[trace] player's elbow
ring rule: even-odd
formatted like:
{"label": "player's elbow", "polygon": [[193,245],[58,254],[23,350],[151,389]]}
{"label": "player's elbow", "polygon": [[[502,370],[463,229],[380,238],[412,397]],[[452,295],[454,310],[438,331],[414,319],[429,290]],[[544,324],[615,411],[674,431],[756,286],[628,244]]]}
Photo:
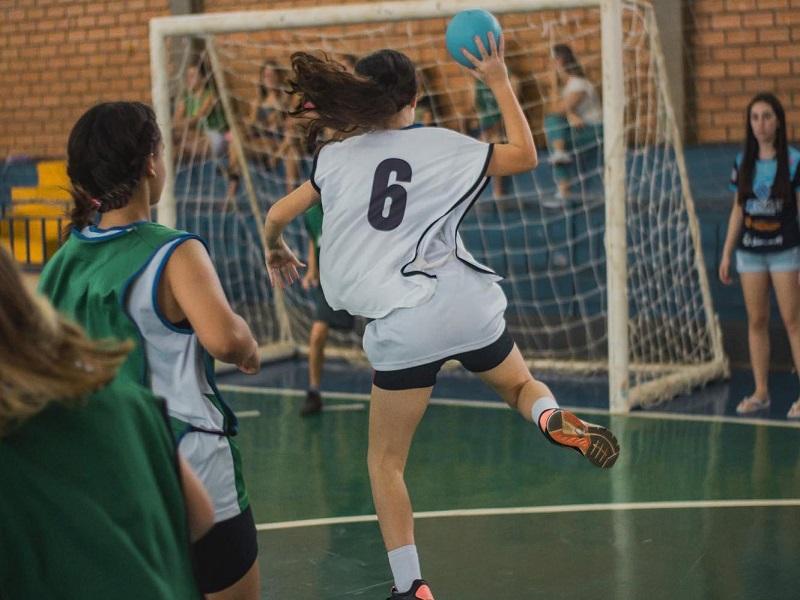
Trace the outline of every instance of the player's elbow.
{"label": "player's elbow", "polygon": [[520,148],[517,154],[515,162],[515,173],[521,173],[535,169],[538,165],[538,154],[534,145],[531,144],[524,147]]}
{"label": "player's elbow", "polygon": [[529,171],[534,169],[538,167],[539,163],[538,154],[535,148],[536,147],[532,147],[528,153],[526,159],[526,164],[524,170]]}
{"label": "player's elbow", "polygon": [[237,363],[247,352],[251,348],[253,336],[247,324],[239,317],[235,315],[232,320],[216,329],[200,339],[204,347],[211,356],[220,361],[233,364]]}
{"label": "player's elbow", "polygon": [[265,224],[268,229],[272,225],[281,228],[288,224],[288,221],[282,213],[281,207],[276,202],[268,211],[266,217]]}

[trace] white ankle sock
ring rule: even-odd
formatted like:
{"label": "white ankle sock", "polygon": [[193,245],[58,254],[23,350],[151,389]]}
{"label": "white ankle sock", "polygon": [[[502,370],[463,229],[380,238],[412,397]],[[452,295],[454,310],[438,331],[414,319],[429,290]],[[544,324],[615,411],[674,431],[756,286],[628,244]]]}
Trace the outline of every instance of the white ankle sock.
{"label": "white ankle sock", "polygon": [[388,552],[388,556],[392,573],[394,578],[395,586],[398,592],[403,593],[409,590],[415,580],[422,578],[416,545],[407,545]]}
{"label": "white ankle sock", "polygon": [[559,405],[553,397],[549,396],[545,396],[540,398],[533,403],[531,411],[534,424],[538,427],[540,418],[543,412],[552,409],[558,409]]}

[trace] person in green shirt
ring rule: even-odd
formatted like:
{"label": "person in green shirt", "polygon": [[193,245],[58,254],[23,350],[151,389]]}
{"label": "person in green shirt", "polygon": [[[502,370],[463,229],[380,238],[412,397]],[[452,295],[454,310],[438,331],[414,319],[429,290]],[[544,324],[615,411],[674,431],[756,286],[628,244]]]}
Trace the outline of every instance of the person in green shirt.
{"label": "person in green shirt", "polygon": [[151,107],[135,102],[113,102],[94,105],[79,118],[69,135],[67,169],[74,201],[69,238],[44,267],[38,286],[58,310],[81,325],[91,338],[134,340],[134,347],[120,368],[119,377],[147,388],[166,400],[170,420],[181,454],[197,472],[214,502],[214,528],[193,546],[194,563],[201,591],[217,599],[257,599],[260,593],[257,536],[236,438],[239,422],[215,384],[213,359],[234,364],[245,373],[256,373],[260,367],[259,347],[247,323],[231,308],[204,243],[198,236],[150,222],[151,209],[160,198],[166,175],[161,134]]}
{"label": "person in green shirt", "polygon": [[14,262],[3,248],[0,252],[0,375],[0,532],[0,597],[12,599],[114,598],[120,600],[197,600],[201,598],[192,570],[189,542],[200,538],[213,524],[213,506],[200,481],[176,451],[163,401],[141,386],[115,376],[131,348],[131,343],[94,343],[77,326],[58,315],[46,301],[29,293]]}
{"label": "person in green shirt", "polygon": [[211,152],[214,158],[221,156],[227,147],[227,143],[229,139],[229,126],[217,96],[210,84],[210,78],[204,75],[200,64],[194,64],[186,68],[185,79],[185,88],[178,100],[174,117],[174,123],[176,128],[191,128],[202,129],[208,138]]}
{"label": "person in green shirt", "polygon": [[315,308],[309,339],[309,382],[305,402],[301,410],[301,416],[307,416],[319,413],[322,409],[322,400],[320,390],[322,373],[324,362],[324,352],[330,329],[345,331],[352,330],[354,326],[354,317],[343,310],[335,311],[329,306],[319,282],[319,258],[323,213],[321,204],[317,203],[304,213],[304,224],[309,237],[308,250],[308,269],[302,280],[303,289],[312,291]]}
{"label": "person in green shirt", "polygon": [[[240,179],[239,161],[233,152],[230,127],[219,99],[211,77],[207,74],[202,61],[186,67],[185,78],[185,89],[178,98],[173,119],[173,128],[175,132],[176,147],[180,149],[193,149],[198,147],[194,137],[199,132],[206,139],[211,160],[217,162],[227,155],[227,167],[223,170],[228,179],[226,194],[223,206],[226,211],[235,208],[235,199]],[[218,166],[218,172],[222,173],[223,169]]]}

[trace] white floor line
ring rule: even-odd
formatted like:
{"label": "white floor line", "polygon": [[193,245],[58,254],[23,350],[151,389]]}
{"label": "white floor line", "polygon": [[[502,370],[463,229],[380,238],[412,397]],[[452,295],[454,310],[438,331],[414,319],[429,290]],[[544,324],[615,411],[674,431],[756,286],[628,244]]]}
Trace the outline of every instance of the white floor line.
{"label": "white floor line", "polygon": [[[630,413],[612,416],[626,418],[702,422],[800,429],[800,421],[780,421],[772,419],[737,417],[721,415],[700,415],[647,411],[634,411]],[[283,388],[242,386],[236,385],[220,385],[219,390],[245,394],[258,395],[266,393],[292,397],[305,396],[307,391]],[[433,398],[429,404],[434,405],[501,410],[510,409],[507,405],[499,401],[488,401],[440,398]],[[325,397],[369,402],[370,394],[332,391],[322,391]],[[609,415],[608,411],[604,409],[588,407],[579,407],[563,405],[564,408],[580,414],[597,415]]]}
{"label": "white floor line", "polygon": [[366,410],[366,406],[363,402],[358,404],[325,404],[322,409],[325,412],[335,412],[358,411],[362,411]]}
{"label": "white floor line", "polygon": [[246,410],[242,411],[236,411],[234,415],[238,418],[257,418],[261,416],[261,412],[258,410]]}
{"label": "white floor line", "polygon": [[[417,512],[413,514],[415,519],[429,519],[463,517],[478,517],[516,515],[620,511],[651,510],[702,509],[780,507],[800,507],[800,498],[795,499],[757,499],[678,501],[582,504],[518,507],[471,509]],[[378,518],[374,515],[365,515],[314,519],[257,524],[257,531],[264,531],[335,525],[354,523],[376,522]]]}

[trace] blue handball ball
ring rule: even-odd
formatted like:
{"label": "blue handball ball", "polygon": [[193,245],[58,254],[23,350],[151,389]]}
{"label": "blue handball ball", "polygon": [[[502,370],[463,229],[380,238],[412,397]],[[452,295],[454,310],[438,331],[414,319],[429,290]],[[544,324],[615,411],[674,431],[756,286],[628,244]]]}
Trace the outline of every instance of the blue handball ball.
{"label": "blue handball ball", "polygon": [[475,35],[480,36],[486,50],[490,52],[488,32],[493,32],[496,41],[499,45],[501,30],[499,22],[490,12],[480,9],[463,10],[456,14],[448,24],[446,31],[446,47],[451,56],[459,63],[470,68],[475,68],[463,54],[460,49],[465,48],[474,56],[481,57],[474,40]]}

